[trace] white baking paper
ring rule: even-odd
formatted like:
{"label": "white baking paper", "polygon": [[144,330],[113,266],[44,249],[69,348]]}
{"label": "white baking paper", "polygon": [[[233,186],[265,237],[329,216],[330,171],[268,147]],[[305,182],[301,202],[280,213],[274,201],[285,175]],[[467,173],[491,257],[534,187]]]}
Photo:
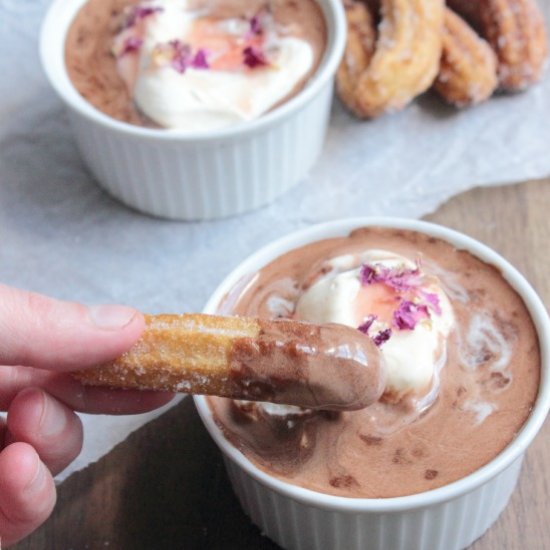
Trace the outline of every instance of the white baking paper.
{"label": "white baking paper", "polygon": [[[179,223],[149,218],[123,207],[100,190],[80,159],[62,105],[48,85],[40,67],[36,43],[47,0],[0,0],[0,36],[2,40],[0,59],[0,281],[58,297],[88,303],[121,302],[151,312],[200,311],[212,290],[232,268],[257,248],[278,237],[309,224],[349,216],[384,215],[418,217],[430,212],[451,196],[474,186],[500,184],[548,176],[550,172],[550,78],[521,95],[496,97],[479,107],[459,112],[427,94],[403,112],[371,122],[358,122],[335,103],[325,153],[308,179],[272,205],[237,218],[204,223]],[[101,457],[133,431],[159,413],[130,417],[83,416],[86,436],[84,450],[76,462],[62,474],[61,479]],[[544,0],[545,13],[550,16],[550,0]]]}

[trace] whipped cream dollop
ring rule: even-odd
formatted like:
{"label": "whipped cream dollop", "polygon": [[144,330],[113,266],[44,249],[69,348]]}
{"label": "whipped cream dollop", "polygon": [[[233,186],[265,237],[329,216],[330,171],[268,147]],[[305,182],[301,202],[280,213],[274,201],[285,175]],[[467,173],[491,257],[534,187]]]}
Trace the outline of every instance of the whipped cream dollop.
{"label": "whipped cream dollop", "polygon": [[206,131],[219,129],[258,118],[291,94],[313,67],[314,53],[310,43],[290,34],[276,22],[268,10],[264,10],[252,17],[217,18],[211,14],[207,3],[190,0],[150,0],[129,8],[124,26],[115,38],[113,48],[118,70],[140,110],[161,126],[196,131]]}
{"label": "whipped cream dollop", "polygon": [[379,346],[386,363],[387,373],[385,398],[396,401],[412,393],[422,397],[426,406],[432,402],[438,390],[438,374],[446,359],[447,338],[454,324],[452,307],[437,277],[424,272],[420,265],[404,257],[385,250],[368,250],[358,254],[350,254],[333,258],[324,263],[317,277],[301,296],[296,306],[295,318],[316,323],[338,323],[357,328],[371,337]]}

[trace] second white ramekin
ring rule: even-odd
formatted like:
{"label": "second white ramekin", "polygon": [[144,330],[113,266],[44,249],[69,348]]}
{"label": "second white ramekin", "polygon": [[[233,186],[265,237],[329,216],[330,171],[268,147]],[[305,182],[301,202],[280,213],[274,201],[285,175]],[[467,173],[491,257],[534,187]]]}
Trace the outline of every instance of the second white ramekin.
{"label": "second white ramekin", "polygon": [[142,128],[115,120],[94,108],[75,89],[68,76],[64,59],[64,48],[67,31],[75,15],[86,0],[53,0],[42,26],[40,48],[43,67],[53,87],[66,105],[80,151],[86,163],[101,185],[111,194],[126,204],[143,212],[162,217],[184,220],[206,220],[234,215],[257,208],[272,201],[305,177],[319,156],[323,145],[330,113],[334,76],[345,47],[346,25],[341,0],[318,0],[327,21],[328,39],[325,55],[316,73],[304,89],[292,99],[255,121],[222,131],[192,134],[184,131]]}
{"label": "second white ramekin", "polygon": [[505,507],[516,485],[524,453],[543,423],[550,407],[550,322],[545,308],[532,288],[520,273],[504,259],[486,246],[462,234],[444,227],[420,221],[385,218],[367,218],[343,220],[314,226],[274,242],[247,259],[226,278],[214,293],[205,308],[208,313],[216,312],[224,296],[244,276],[256,272],[264,265],[287,251],[320,239],[347,235],[352,229],[372,225],[415,230],[446,240],[459,249],[466,249],[484,261],[496,266],[523,299],[533,319],[539,336],[542,374],[538,397],[530,416],[516,438],[491,462],[465,478],[435,490],[403,497],[382,499],[354,499],[329,495],[305,489],[276,479],[254,465],[227,440],[215,423],[204,396],[194,397],[196,406],[205,425],[222,452],[232,485],[245,511],[266,535],[288,550],[455,550],[466,548],[489,528]]}

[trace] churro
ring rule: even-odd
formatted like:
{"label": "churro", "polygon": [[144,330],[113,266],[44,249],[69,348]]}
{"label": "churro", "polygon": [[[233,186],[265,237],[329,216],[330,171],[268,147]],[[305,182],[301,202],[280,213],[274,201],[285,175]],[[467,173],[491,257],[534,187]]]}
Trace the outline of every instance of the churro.
{"label": "churro", "polygon": [[374,54],[376,42],[376,28],[373,16],[365,4],[350,0],[346,0],[344,4],[348,28],[348,34],[344,56],[337,73],[337,90],[341,100],[352,110],[356,110],[355,104],[356,86],[361,76],[367,69]]}
{"label": "churro", "polygon": [[449,0],[449,6],[468,19],[479,31],[482,36],[490,43],[498,58],[498,74],[500,87],[505,90],[512,91],[523,90],[540,79],[544,68],[548,50],[547,37],[543,17],[537,5],[535,0],[481,0],[476,2],[461,0]]}
{"label": "churro", "polygon": [[112,362],[73,374],[85,384],[118,388],[135,388],[215,395],[240,399],[266,401],[314,409],[351,410],[365,407],[377,400],[384,390],[384,370],[377,347],[370,339],[358,331],[339,325],[316,325],[287,320],[268,320],[195,314],[146,316],[147,326],[140,340],[127,352]]}
{"label": "churro", "polygon": [[445,14],[443,33],[443,47],[440,67],[438,75],[433,87],[446,101],[458,107],[462,107],[479,103],[489,98],[498,85],[497,70],[497,59],[489,44],[476,33],[465,20],[447,8]]}
{"label": "churro", "polygon": [[[368,118],[375,117],[386,112],[396,111],[403,108],[418,95],[430,87],[438,72],[441,54],[444,5],[442,0],[381,0],[381,20],[376,30],[373,16],[366,5],[348,0],[345,4],[348,21],[348,37],[346,51],[337,78],[337,89],[342,102],[358,116]],[[377,36],[373,53],[371,36]]]}

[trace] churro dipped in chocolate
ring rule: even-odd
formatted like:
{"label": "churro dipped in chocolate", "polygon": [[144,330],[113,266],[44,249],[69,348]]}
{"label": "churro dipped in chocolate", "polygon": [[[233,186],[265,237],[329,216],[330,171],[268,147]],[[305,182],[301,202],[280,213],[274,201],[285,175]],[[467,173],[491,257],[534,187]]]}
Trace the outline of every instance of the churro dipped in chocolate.
{"label": "churro dipped in chocolate", "polygon": [[73,374],[85,384],[124,388],[135,388],[215,395],[237,399],[265,401],[314,409],[343,410],[354,410],[366,407],[376,401],[384,391],[384,370],[378,349],[369,337],[354,329],[337,324],[317,325],[287,320],[269,320],[196,314],[146,316],[147,326],[140,340],[127,352],[112,362]]}

